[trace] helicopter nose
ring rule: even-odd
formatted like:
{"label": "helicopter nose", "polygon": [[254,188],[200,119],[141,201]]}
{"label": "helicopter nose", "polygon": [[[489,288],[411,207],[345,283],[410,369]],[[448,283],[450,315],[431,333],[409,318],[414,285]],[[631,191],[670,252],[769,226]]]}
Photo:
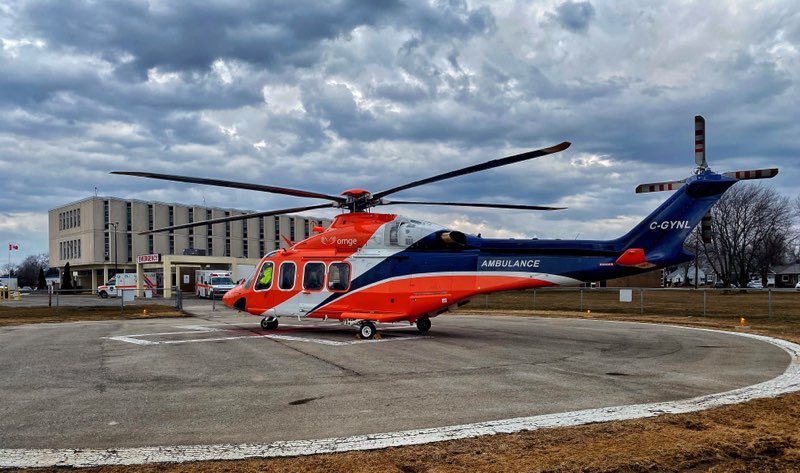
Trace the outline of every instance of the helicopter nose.
{"label": "helicopter nose", "polygon": [[239,291],[240,293],[240,288],[237,286],[225,293],[222,299],[223,303],[228,307],[233,308],[233,303],[238,297]]}
{"label": "helicopter nose", "polygon": [[233,289],[227,292],[223,297],[223,303],[228,307],[242,311],[244,311],[246,307],[246,303],[245,292],[241,286],[238,286]]}

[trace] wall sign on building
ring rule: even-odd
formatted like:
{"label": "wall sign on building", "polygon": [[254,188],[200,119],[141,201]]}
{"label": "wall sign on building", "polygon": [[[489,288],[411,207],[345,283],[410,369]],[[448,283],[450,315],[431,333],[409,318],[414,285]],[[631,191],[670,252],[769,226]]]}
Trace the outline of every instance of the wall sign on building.
{"label": "wall sign on building", "polygon": [[137,262],[138,264],[149,263],[158,263],[160,260],[160,254],[149,254],[147,255],[141,255],[137,256]]}

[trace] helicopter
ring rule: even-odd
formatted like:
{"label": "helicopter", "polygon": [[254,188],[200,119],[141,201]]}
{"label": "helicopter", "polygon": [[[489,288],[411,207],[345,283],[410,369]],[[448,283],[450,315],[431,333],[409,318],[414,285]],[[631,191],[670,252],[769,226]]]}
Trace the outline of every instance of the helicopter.
{"label": "helicopter", "polygon": [[695,257],[684,249],[684,240],[702,220],[704,232],[710,223],[707,213],[728,188],[740,180],[770,178],[778,174],[778,168],[720,173],[710,170],[705,157],[705,120],[700,116],[695,117],[695,173],[680,181],[658,182],[637,186],[636,193],[672,190],[676,192],[623,236],[610,240],[574,240],[486,238],[406,216],[373,212],[372,208],[389,205],[440,205],[504,209],[555,211],[562,207],[476,202],[442,202],[390,200],[385,197],[412,188],[566,151],[569,142],[481,163],[398,186],[376,193],[356,188],[334,195],[274,186],[146,172],[115,171],[114,174],[250,190],[326,200],[325,203],[212,219],[150,230],[142,234],[325,208],[342,208],[328,228],[314,227],[315,234],[284,249],[272,251],[262,258],[254,273],[223,296],[224,305],[262,318],[260,325],[265,330],[277,330],[280,316],[330,320],[357,327],[358,338],[369,340],[377,335],[376,323],[409,323],[425,334],[432,328],[432,318],[463,305],[477,296],[503,291],[560,286],[577,286],[588,282],[628,276],[686,262]]}

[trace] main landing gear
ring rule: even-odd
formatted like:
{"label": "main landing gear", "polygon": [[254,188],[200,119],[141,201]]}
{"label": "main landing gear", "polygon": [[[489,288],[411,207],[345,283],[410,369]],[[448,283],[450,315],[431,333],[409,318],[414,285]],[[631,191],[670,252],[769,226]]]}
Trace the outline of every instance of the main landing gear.
{"label": "main landing gear", "polygon": [[377,329],[373,323],[369,321],[364,321],[359,324],[358,334],[359,338],[363,340],[373,339],[377,333]]}
{"label": "main landing gear", "polygon": [[277,329],[278,325],[278,321],[277,317],[273,316],[269,316],[263,318],[260,323],[262,329],[269,330],[273,330]]}

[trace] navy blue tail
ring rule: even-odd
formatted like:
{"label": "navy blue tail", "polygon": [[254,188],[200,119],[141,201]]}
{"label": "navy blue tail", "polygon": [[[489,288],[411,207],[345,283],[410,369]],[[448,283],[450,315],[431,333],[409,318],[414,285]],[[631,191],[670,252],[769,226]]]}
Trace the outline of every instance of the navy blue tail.
{"label": "navy blue tail", "polygon": [[648,262],[660,266],[676,264],[689,260],[694,257],[683,249],[684,242],[692,230],[699,224],[703,217],[720,198],[728,188],[738,181],[709,171],[692,177],[667,200],[628,233],[614,241],[615,245],[624,250],[632,248],[643,248]]}

